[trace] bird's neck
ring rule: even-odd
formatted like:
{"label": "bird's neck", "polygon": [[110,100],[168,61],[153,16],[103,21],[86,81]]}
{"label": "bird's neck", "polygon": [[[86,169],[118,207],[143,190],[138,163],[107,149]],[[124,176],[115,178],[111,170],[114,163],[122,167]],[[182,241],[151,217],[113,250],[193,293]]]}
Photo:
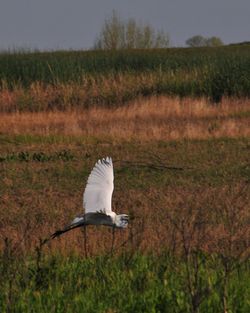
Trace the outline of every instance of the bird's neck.
{"label": "bird's neck", "polygon": [[108,215],[112,218],[114,225],[116,221],[116,218],[117,214],[115,212],[111,211]]}

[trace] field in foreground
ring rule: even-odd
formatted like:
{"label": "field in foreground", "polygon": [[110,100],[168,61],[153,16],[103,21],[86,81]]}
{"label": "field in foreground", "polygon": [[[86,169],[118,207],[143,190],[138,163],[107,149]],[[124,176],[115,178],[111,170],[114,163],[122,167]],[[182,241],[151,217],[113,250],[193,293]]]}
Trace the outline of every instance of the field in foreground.
{"label": "field in foreground", "polygon": [[[10,130],[0,136],[0,162],[1,255],[0,312],[207,312],[248,312],[250,305],[248,296],[250,275],[249,262],[249,153],[250,143],[247,137],[194,139],[181,139],[177,141],[134,139],[95,135],[93,129],[92,136],[47,134],[15,134]],[[69,233],[43,247],[39,247],[39,240],[47,237],[50,233],[64,225],[77,213],[82,211],[82,194],[88,175],[96,160],[107,155],[113,156],[115,171],[115,188],[113,205],[116,212],[128,212],[132,218],[128,230],[116,232],[114,250],[111,256],[111,229],[90,227],[87,231],[87,248],[85,252],[83,235],[80,230]]]}
{"label": "field in foreground", "polygon": [[[206,312],[210,313],[229,312],[249,312],[249,295],[250,289],[249,264],[238,265],[225,281],[223,267],[221,258],[215,256],[195,255],[191,268],[187,268],[187,262],[167,254],[152,256],[134,253],[133,255],[126,254],[116,257],[105,256],[85,259],[73,256],[65,258],[54,256],[42,261],[38,266],[33,262],[27,262],[17,265],[12,263],[10,267],[6,267],[1,276],[0,312],[89,312],[93,313],[114,312],[136,312],[140,313],[163,312]],[[199,261],[197,276],[193,266]],[[189,282],[189,275],[193,281],[191,286]],[[10,271],[16,270],[15,275]]]}

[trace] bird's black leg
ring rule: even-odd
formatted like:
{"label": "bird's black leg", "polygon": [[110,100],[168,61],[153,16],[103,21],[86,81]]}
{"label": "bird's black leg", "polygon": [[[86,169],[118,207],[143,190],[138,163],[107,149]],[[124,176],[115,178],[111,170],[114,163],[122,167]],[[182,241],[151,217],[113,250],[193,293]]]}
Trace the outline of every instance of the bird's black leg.
{"label": "bird's black leg", "polygon": [[112,230],[112,242],[111,251],[111,255],[113,255],[114,246],[115,238],[115,228],[113,225]]}
{"label": "bird's black leg", "polygon": [[87,231],[86,226],[83,227],[84,235],[84,248],[85,258],[87,258]]}

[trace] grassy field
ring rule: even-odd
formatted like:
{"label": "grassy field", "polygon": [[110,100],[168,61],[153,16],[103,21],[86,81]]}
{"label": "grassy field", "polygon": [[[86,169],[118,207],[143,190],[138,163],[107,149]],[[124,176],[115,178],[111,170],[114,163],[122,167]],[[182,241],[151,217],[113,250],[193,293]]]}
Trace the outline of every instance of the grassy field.
{"label": "grassy field", "polygon": [[[163,91],[155,92],[157,75],[162,72],[164,85],[169,74],[169,82],[183,80],[185,86],[192,78],[196,84],[204,84],[197,78],[203,76],[204,59],[218,62],[223,57],[230,66],[225,66],[225,72],[229,73],[233,56],[242,65],[249,61],[248,47],[225,47],[221,49],[173,49],[160,51],[119,53],[69,52],[0,55],[2,82],[0,94],[1,121],[0,128],[0,312],[104,312],[108,313],[123,312],[199,312],[248,313],[250,309],[250,241],[250,184],[249,141],[250,100],[233,92],[234,97],[223,91],[220,103],[212,102],[209,94],[201,94],[196,98],[189,91],[176,95]],[[116,212],[130,214],[129,229],[115,232],[114,246],[112,251],[112,230],[104,227],[88,226],[86,243],[80,229],[68,233],[44,245],[40,243],[53,232],[68,223],[77,214],[82,212],[82,194],[89,174],[97,159],[106,156],[113,157],[115,172],[115,190],[113,196],[113,207]],[[40,79],[47,61],[50,73],[55,73],[57,61],[61,71],[55,81]],[[81,71],[80,59],[88,75],[86,80],[73,81],[72,63]],[[249,82],[247,66],[237,74],[233,72],[226,83],[231,88],[238,88],[234,80],[237,75]],[[201,76],[192,76],[201,64]],[[245,97],[248,91],[241,85]],[[72,80],[66,80],[70,71]],[[149,81],[153,89],[147,89]],[[64,62],[68,57],[72,62]],[[24,75],[19,74],[25,69]]]}
{"label": "grassy field", "polygon": [[[17,134],[6,127],[1,136],[0,157],[1,257],[0,309],[4,312],[197,312],[248,312],[250,305],[248,297],[250,277],[249,260],[249,152],[250,140],[243,136],[195,139],[181,138],[169,140],[142,137],[137,140],[134,136],[128,135],[99,134],[98,128],[87,135],[59,133],[51,128],[50,133],[42,134],[31,129],[26,133],[21,131]],[[129,230],[116,232],[114,251],[111,256],[111,229],[90,227],[87,231],[87,251],[85,251],[82,231],[75,230],[41,248],[39,242],[72,219],[75,214],[82,211],[82,193],[89,173],[97,158],[112,154],[115,168],[115,188],[113,205],[116,212],[127,212],[131,217]],[[137,119],[138,127],[145,127],[141,119]],[[159,124],[162,117],[162,113],[158,118]],[[184,117],[180,114],[180,122]]]}

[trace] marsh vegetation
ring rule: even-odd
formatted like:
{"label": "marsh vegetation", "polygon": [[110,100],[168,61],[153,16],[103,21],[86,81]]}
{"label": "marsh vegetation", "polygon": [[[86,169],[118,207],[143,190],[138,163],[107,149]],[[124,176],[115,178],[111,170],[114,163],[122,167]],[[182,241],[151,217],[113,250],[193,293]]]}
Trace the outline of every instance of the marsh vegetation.
{"label": "marsh vegetation", "polygon": [[[207,49],[119,52],[67,52],[0,55],[2,82],[0,94],[1,121],[0,132],[0,312],[212,312],[249,312],[250,273],[249,262],[250,215],[249,116],[249,58],[248,47],[225,47],[212,50]],[[40,242],[57,229],[63,226],[82,210],[82,195],[89,172],[97,159],[109,155],[113,157],[115,172],[114,211],[128,213],[131,218],[129,229],[115,232],[114,250],[111,256],[112,229],[90,226],[87,230],[87,254],[84,248],[84,237],[81,230],[75,230],[44,245]],[[220,90],[220,102],[214,102],[215,90]],[[213,65],[219,63],[216,71]]]}

